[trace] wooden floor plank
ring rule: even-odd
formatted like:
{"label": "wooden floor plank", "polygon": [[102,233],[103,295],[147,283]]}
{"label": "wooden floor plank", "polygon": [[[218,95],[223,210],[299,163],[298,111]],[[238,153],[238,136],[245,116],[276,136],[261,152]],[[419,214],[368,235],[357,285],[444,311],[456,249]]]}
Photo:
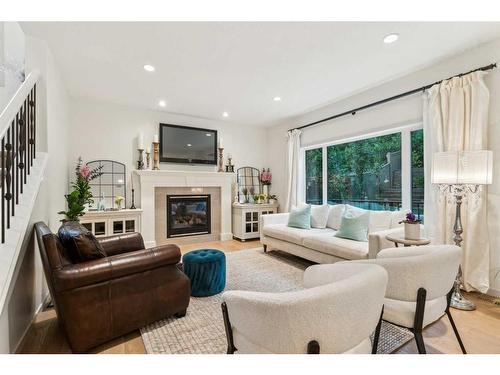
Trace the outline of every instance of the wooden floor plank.
{"label": "wooden floor plank", "polygon": [[[500,307],[492,302],[477,294],[466,295],[478,306],[475,311],[469,312],[452,309],[452,313],[465,346],[469,353],[500,353]],[[56,314],[53,308],[38,314],[18,349],[18,353],[27,353],[31,354],[44,353],[54,354],[71,352],[65,337],[58,324]],[[460,348],[447,318],[443,317],[438,321],[425,328],[423,335],[428,353],[461,353]],[[138,330],[137,330],[91,350],[91,353],[114,354],[142,354],[146,353],[143,341]],[[259,240],[242,242],[233,240],[224,242],[218,241],[185,245],[180,246],[182,253],[201,248],[212,248],[221,250],[225,252],[232,252],[260,246]],[[415,342],[412,340],[399,349],[396,353],[417,353]]]}

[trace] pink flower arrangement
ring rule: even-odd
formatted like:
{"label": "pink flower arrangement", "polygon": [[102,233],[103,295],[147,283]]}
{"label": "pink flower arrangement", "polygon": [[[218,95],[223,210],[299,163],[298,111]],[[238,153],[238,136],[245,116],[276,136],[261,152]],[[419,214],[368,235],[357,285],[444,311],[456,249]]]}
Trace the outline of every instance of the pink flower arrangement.
{"label": "pink flower arrangement", "polygon": [[272,174],[268,167],[267,172],[264,168],[260,176],[260,180],[263,185],[271,185],[272,179]]}
{"label": "pink flower arrangement", "polygon": [[88,181],[89,178],[91,173],[90,168],[86,165],[81,168],[80,173],[81,177]]}

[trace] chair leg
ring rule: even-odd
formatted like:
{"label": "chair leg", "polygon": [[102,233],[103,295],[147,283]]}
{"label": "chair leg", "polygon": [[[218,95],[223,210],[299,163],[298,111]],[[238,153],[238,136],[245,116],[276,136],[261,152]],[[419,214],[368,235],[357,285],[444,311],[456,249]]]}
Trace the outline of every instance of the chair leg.
{"label": "chair leg", "polygon": [[417,294],[417,300],[416,305],[414,322],[413,331],[415,338],[419,354],[426,354],[426,351],[423,339],[422,333],[424,316],[425,312],[426,294],[426,288],[419,288]]}
{"label": "chair leg", "polygon": [[382,322],[384,307],[385,306],[382,306],[382,310],[380,316],[380,318],[375,330],[374,337],[372,345],[372,354],[377,354],[379,340]]}
{"label": "chair leg", "polygon": [[419,354],[426,354],[425,344],[424,343],[423,339],[422,332],[420,332],[414,331],[414,335],[418,350]]}
{"label": "chair leg", "polygon": [[320,347],[319,343],[315,340],[313,340],[309,342],[307,348],[307,354],[320,354]]}
{"label": "chair leg", "polygon": [[458,341],[463,354],[467,354],[465,347],[462,341],[454,321],[450,311],[450,307],[451,297],[453,293],[453,287],[448,294],[447,297],[447,307],[445,311],[451,324],[453,330]]}
{"label": "chair leg", "polygon": [[226,334],[227,342],[227,354],[233,354],[236,350],[235,345],[234,347],[233,334],[231,324],[229,318],[228,312],[227,305],[224,301],[221,305],[221,306]]}
{"label": "chair leg", "polygon": [[264,243],[263,248],[263,249],[266,254],[267,250],[267,245],[265,244]]}

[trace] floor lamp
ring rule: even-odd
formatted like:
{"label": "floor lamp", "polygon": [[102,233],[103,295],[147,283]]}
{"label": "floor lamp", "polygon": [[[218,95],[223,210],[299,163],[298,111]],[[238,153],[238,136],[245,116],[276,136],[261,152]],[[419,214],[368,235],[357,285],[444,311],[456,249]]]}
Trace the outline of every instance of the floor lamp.
{"label": "floor lamp", "polygon": [[[450,202],[454,202],[456,206],[455,213],[455,219],[453,229],[454,235],[453,240],[456,246],[461,246],[463,229],[461,219],[461,207],[463,200],[472,197],[478,198],[480,193],[479,185],[487,185],[492,183],[492,152],[487,150],[477,150],[479,151],[440,152],[434,154],[432,168],[432,183],[439,185],[440,193],[444,195]],[[475,310],[475,305],[464,297],[461,292],[462,274],[461,266],[455,280],[453,292],[450,305],[455,308],[462,310]]]}

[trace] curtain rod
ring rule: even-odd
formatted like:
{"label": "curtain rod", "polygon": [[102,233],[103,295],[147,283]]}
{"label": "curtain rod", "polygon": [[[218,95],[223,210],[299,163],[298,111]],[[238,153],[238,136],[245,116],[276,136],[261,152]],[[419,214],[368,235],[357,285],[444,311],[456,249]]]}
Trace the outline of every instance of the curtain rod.
{"label": "curtain rod", "polygon": [[288,131],[307,128],[324,122],[348,115],[350,114],[354,116],[357,112],[362,110],[382,104],[404,97],[415,94],[422,91],[422,92],[428,89],[437,84],[439,84],[446,80],[453,79],[451,78],[459,77],[478,71],[486,71],[491,70],[497,67],[497,63],[494,63],[463,73],[435,82],[431,84],[390,97],[347,111],[301,126],[296,128],[290,129]]}

